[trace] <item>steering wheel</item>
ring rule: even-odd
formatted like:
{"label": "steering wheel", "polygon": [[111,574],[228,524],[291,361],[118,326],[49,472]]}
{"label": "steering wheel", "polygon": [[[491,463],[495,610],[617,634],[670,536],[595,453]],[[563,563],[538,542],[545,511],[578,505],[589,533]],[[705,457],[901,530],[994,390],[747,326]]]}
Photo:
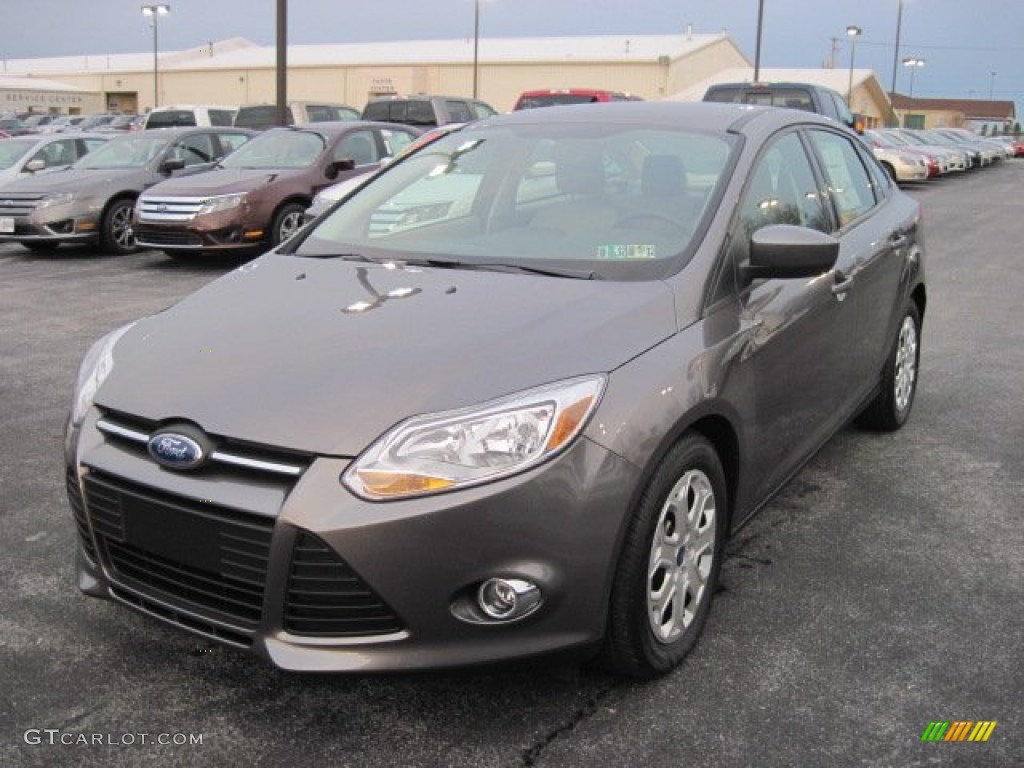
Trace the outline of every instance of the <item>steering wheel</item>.
{"label": "steering wheel", "polygon": [[685,231],[689,228],[685,224],[667,215],[656,212],[636,212],[624,216],[620,218],[614,223],[613,228],[618,229],[623,229],[638,226],[644,221],[659,222],[681,231]]}

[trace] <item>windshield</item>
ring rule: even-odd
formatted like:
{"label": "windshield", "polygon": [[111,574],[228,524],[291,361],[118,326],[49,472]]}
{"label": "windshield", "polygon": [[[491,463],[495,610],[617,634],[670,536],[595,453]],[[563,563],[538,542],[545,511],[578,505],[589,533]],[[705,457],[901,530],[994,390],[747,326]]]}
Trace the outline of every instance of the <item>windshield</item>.
{"label": "windshield", "polygon": [[32,148],[38,143],[38,139],[34,138],[27,140],[22,140],[15,138],[0,140],[0,170],[10,168]]}
{"label": "windshield", "polygon": [[455,262],[471,266],[500,264],[531,269],[570,269],[613,279],[645,279],[670,273],[681,254],[692,253],[703,218],[723,179],[733,144],[733,138],[661,127],[544,123],[483,126],[448,135],[396,164],[364,186],[315,228],[294,252],[302,257],[354,252],[369,258]]}
{"label": "windshield", "polygon": [[74,168],[97,169],[122,169],[143,167],[157,157],[170,141],[168,137],[143,134],[115,138],[91,152],[75,164]]}
{"label": "windshield", "polygon": [[222,161],[221,166],[227,168],[260,169],[303,169],[313,164],[325,149],[325,141],[322,135],[314,132],[290,129],[272,129],[252,139]]}

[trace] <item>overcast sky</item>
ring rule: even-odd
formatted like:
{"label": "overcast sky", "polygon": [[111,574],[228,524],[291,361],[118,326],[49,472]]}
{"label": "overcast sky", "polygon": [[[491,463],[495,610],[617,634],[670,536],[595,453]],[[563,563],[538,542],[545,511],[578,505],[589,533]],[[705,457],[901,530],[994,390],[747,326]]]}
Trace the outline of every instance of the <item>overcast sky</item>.
{"label": "overcast sky", "polygon": [[[899,58],[920,57],[927,64],[914,72],[914,96],[1014,100],[1024,117],[1024,0],[903,0]],[[480,0],[480,38],[495,37],[613,34],[682,34],[690,23],[699,34],[726,30],[753,63],[755,53],[758,0]],[[855,50],[855,66],[872,68],[886,91],[891,87],[899,0],[764,0],[761,67],[819,67],[830,57],[833,37],[841,39],[836,58],[837,68],[850,68],[850,49],[845,30],[849,24],[863,28]],[[0,58],[16,58],[152,51],[152,37],[139,0],[0,0]],[[291,44],[361,42],[410,39],[472,38],[475,0],[288,0],[288,39]],[[160,50],[184,49],[239,35],[266,46],[275,42],[277,0],[167,0],[172,12],[159,22]],[[896,91],[909,92],[909,70],[898,67]]]}

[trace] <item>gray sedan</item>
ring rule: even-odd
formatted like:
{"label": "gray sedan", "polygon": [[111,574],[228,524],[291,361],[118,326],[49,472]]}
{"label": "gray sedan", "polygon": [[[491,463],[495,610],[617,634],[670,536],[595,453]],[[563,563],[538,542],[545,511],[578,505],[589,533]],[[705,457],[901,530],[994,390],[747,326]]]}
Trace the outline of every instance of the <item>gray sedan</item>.
{"label": "gray sedan", "polygon": [[734,105],[630,102],[518,112],[469,126],[390,166],[285,244],[162,312],[113,331],[94,345],[81,365],[65,445],[67,491],[78,533],[78,587],[172,626],[252,652],[287,670],[360,672],[478,663],[569,649],[594,656],[620,674],[646,678],[667,673],[692,649],[709,614],[727,537],[764,504],[834,432],[854,418],[873,430],[896,430],[908,420],[914,400],[926,297],[920,207],[897,188],[856,135],[811,113]]}

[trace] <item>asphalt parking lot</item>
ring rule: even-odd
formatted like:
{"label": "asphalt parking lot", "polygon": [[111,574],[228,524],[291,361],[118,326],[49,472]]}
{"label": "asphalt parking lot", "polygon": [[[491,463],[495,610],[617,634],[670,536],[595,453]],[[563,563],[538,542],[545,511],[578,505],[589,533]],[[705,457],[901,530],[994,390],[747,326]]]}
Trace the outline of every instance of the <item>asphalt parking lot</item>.
{"label": "asphalt parking lot", "polygon": [[[77,591],[73,575],[74,529],[64,493],[61,451],[63,422],[78,361],[92,340],[123,322],[159,309],[240,264],[225,260],[183,265],[150,250],[118,259],[71,247],[44,257],[0,244],[0,709],[0,766],[424,766],[607,766],[1018,766],[1024,764],[1024,527],[1020,524],[1024,495],[1024,269],[1024,160],[1010,163],[910,190],[925,208],[929,287],[918,397],[911,421],[899,434],[878,436],[850,428],[838,434],[729,546],[721,590],[699,646],[675,673],[654,683],[636,685],[558,659],[435,673],[363,677],[284,674],[245,654],[209,644]],[[931,721],[997,721],[987,743],[921,743]]]}

